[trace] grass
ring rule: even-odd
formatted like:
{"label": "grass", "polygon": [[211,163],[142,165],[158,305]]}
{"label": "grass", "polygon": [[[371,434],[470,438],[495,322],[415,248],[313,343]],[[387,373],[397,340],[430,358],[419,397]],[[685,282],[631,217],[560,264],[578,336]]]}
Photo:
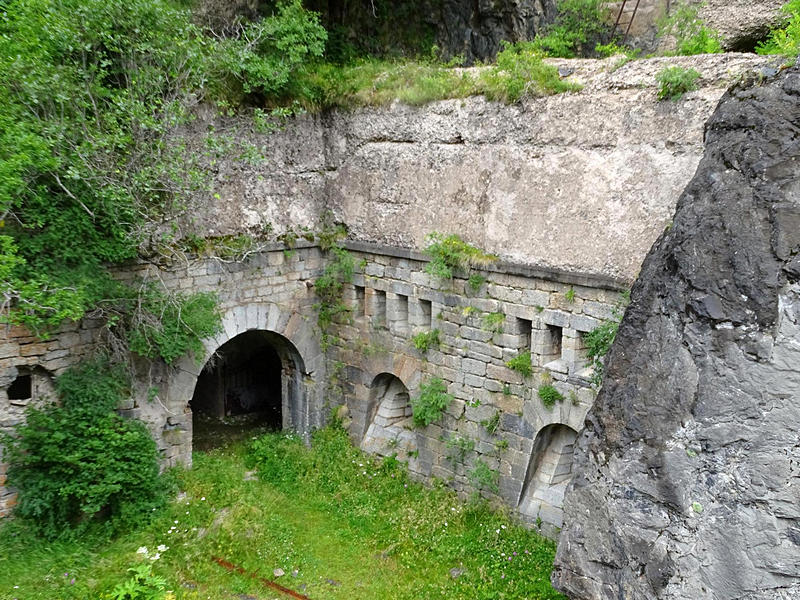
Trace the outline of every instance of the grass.
{"label": "grass", "polygon": [[[269,599],[277,595],[248,577],[227,572],[211,560],[216,555],[268,579],[278,567],[286,573],[277,581],[316,600],[362,598],[402,599],[435,598],[562,599],[549,584],[555,545],[482,504],[464,504],[442,484],[426,488],[410,481],[401,465],[390,458],[381,463],[352,447],[341,428],[329,428],[316,433],[312,450],[293,437],[274,433],[261,438],[250,452],[241,444],[206,454],[196,452],[194,469],[177,473],[183,494],[148,524],[109,543],[90,538],[75,542],[44,542],[34,537],[22,521],[9,522],[0,528],[0,598],[26,600],[108,598],[113,587],[128,578],[127,568],[148,561],[137,549],[147,547],[151,555],[160,544],[168,547],[153,564],[153,573],[166,578],[175,599],[229,599],[240,594]],[[258,470],[260,478],[248,477],[248,469]]]}
{"label": "grass", "polygon": [[447,64],[417,60],[392,60],[369,58],[343,65],[321,63],[308,68],[299,78],[298,88],[306,91],[297,97],[280,99],[284,103],[294,101],[310,111],[334,108],[349,108],[386,105],[396,100],[411,105],[422,105],[434,101],[483,95],[492,100],[513,104],[524,99],[580,90],[582,86],[560,79],[557,68],[543,62],[543,55],[533,49],[530,43],[510,44],[497,55],[497,65],[471,70],[451,68]]}

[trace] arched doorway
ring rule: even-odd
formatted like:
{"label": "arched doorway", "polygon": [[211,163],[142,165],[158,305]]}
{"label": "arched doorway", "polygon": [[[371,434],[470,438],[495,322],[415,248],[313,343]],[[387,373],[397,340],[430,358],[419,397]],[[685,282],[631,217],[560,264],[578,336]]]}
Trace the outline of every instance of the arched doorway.
{"label": "arched doorway", "polygon": [[375,377],[370,387],[370,404],[372,416],[362,444],[362,449],[368,452],[384,456],[395,454],[402,460],[407,459],[409,453],[416,449],[416,436],[413,430],[412,414],[408,389],[398,377],[389,373],[382,373]]}
{"label": "arched doorway", "polygon": [[523,489],[522,497],[519,507],[519,512],[530,521],[539,523],[545,533],[554,534],[557,528],[561,528],[563,521],[563,502],[565,490],[572,476],[573,453],[577,432],[568,426],[561,424],[552,424],[542,428],[535,439]]}
{"label": "arched doorway", "polygon": [[301,357],[289,340],[275,332],[252,330],[237,335],[222,345],[207,362],[198,378],[190,404],[192,415],[193,444],[195,449],[206,450],[262,430],[280,430],[292,423],[292,410],[303,404],[304,387],[303,383],[304,365]]}

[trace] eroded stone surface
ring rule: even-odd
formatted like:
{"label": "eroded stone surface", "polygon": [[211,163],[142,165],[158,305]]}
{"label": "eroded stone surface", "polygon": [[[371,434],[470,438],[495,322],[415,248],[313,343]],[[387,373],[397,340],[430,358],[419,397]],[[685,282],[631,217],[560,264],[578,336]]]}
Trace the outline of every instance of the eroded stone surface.
{"label": "eroded stone surface", "polygon": [[718,600],[800,597],[800,439],[797,428],[800,423],[800,284],[796,267],[800,238],[800,183],[797,166],[800,155],[800,73],[794,69],[766,85],[738,88],[725,98],[706,127],[706,156],[679,202],[673,227],[661,237],[644,263],[609,361],[604,387],[587,418],[576,456],[575,476],[566,496],[565,519],[552,580],[575,600],[712,598]]}
{"label": "eroded stone surface", "polygon": [[[677,197],[689,181],[702,155],[703,126],[727,87],[748,69],[758,69],[775,59],[740,54],[693,57],[661,58],[621,63],[620,59],[552,61],[585,87],[581,92],[557,95],[508,106],[478,98],[437,102],[420,108],[401,105],[302,117],[289,122],[281,132],[263,136],[242,130],[269,157],[266,163],[255,167],[238,160],[221,160],[213,194],[190,215],[204,229],[198,234],[227,234],[271,224],[277,234],[289,227],[317,227],[322,213],[330,209],[337,220],[349,224],[354,239],[403,247],[422,248],[430,231],[456,232],[469,241],[516,263],[595,273],[634,280],[644,256],[672,216]],[[699,89],[678,102],[657,102],[656,74],[668,64],[694,68],[702,74]]]}

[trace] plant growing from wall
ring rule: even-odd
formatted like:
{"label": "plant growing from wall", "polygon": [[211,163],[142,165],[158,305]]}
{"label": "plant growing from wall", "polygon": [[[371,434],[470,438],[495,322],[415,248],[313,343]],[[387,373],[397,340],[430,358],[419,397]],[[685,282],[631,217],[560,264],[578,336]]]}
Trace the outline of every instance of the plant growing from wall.
{"label": "plant growing from wall", "polygon": [[676,42],[676,54],[685,56],[701,54],[722,53],[721,37],[718,32],[706,26],[698,14],[698,8],[683,1],[677,5],[671,15],[669,15],[660,23],[659,32],[662,36],[670,35],[674,37]]}
{"label": "plant growing from wall", "polygon": [[567,302],[571,304],[574,303],[575,299],[575,292],[574,288],[570,287],[565,293],[565,298]]}
{"label": "plant growing from wall", "polygon": [[486,282],[486,278],[480,274],[474,273],[469,276],[467,280],[467,284],[470,290],[474,293],[478,292],[483,284]]}
{"label": "plant growing from wall", "polygon": [[315,292],[320,301],[314,306],[318,313],[318,323],[324,335],[335,320],[350,314],[350,308],[344,304],[343,299],[344,285],[351,282],[355,271],[355,261],[351,253],[341,246],[333,246],[329,251],[328,260],[322,275],[314,283]]}
{"label": "plant growing from wall", "polygon": [[440,333],[438,329],[434,329],[427,332],[420,332],[411,338],[412,343],[417,350],[425,354],[430,349],[434,347],[438,347],[440,343]]}
{"label": "plant growing from wall", "polygon": [[413,421],[416,426],[427,426],[441,418],[444,412],[454,398],[447,393],[447,387],[443,381],[439,378],[433,378],[426,383],[421,385],[419,395],[411,400],[411,404],[413,416]]}
{"label": "plant growing from wall", "polygon": [[669,100],[676,101],[683,97],[684,94],[697,89],[697,82],[700,77],[700,73],[693,69],[689,69],[678,66],[666,67],[657,73],[656,80],[659,85],[657,96],[659,100]]}
{"label": "plant growing from wall", "polygon": [[29,407],[25,423],[17,426],[13,435],[1,435],[0,441],[6,450],[5,458],[9,463],[9,483],[19,489],[18,514],[30,520],[38,533],[48,538],[79,536],[91,528],[110,534],[138,524],[165,502],[165,487],[160,477],[156,445],[142,422],[121,418],[114,410],[129,394],[129,382],[125,368],[100,357],[69,369],[55,381],[61,404],[50,404],[42,408]]}
{"label": "plant growing from wall", "polygon": [[784,15],[784,21],[781,26],[771,31],[767,40],[756,47],[757,54],[768,55],[773,54],[782,55],[794,59],[800,54],[800,0],[792,0],[783,6],[781,10]]}
{"label": "plant growing from wall", "polygon": [[532,359],[530,351],[523,351],[515,357],[506,362],[506,366],[526,377],[532,375],[533,371],[532,363]]}
{"label": "plant growing from wall", "polygon": [[583,342],[586,348],[586,355],[592,367],[593,371],[590,381],[594,386],[599,386],[602,382],[604,367],[604,360],[616,337],[622,317],[621,309],[629,302],[629,291],[627,296],[623,294],[621,303],[614,310],[610,319],[606,320],[597,327],[583,336]]}
{"label": "plant growing from wall", "polygon": [[494,435],[499,428],[502,412],[498,409],[489,419],[483,420],[482,419],[481,424],[486,430],[490,435]]}
{"label": "plant growing from wall", "polygon": [[470,482],[477,491],[489,490],[495,494],[499,492],[499,472],[489,467],[488,464],[479,458],[476,461],[473,468],[468,475]]}
{"label": "plant growing from wall", "polygon": [[483,328],[488,331],[497,334],[502,334],[505,321],[505,314],[502,312],[492,312],[484,315],[483,320]]}
{"label": "plant growing from wall", "polygon": [[544,406],[551,409],[557,402],[564,402],[564,396],[552,385],[546,384],[538,387],[538,395]]}
{"label": "plant growing from wall", "polygon": [[455,271],[467,269],[471,267],[484,267],[496,261],[498,257],[469,244],[454,234],[447,235],[433,231],[427,237],[428,245],[424,251],[431,259],[425,267],[426,272],[440,279],[447,280],[452,279]]}
{"label": "plant growing from wall", "polygon": [[445,445],[448,452],[448,458],[451,463],[464,463],[468,453],[474,450],[475,444],[474,440],[468,437],[464,437],[455,435],[448,439]]}

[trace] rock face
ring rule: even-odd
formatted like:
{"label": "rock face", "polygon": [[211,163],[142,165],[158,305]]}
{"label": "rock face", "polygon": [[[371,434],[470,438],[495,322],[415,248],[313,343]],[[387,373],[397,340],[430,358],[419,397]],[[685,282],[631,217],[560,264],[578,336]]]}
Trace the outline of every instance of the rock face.
{"label": "rock face", "polygon": [[494,58],[500,48],[500,42],[504,40],[512,42],[533,39],[540,31],[543,26],[554,18],[556,13],[555,0],[444,0],[438,31],[439,42],[446,57],[463,55],[469,65],[478,60],[486,60]]}
{"label": "rock face", "polygon": [[553,581],[573,599],[787,599],[800,597],[800,257],[800,72],[795,68],[763,86],[739,87],[726,96],[707,125],[705,158],[679,201],[673,227],[660,238],[645,261],[609,360],[604,386],[588,417],[576,451],[575,476],[565,499],[565,527],[561,535]]}

